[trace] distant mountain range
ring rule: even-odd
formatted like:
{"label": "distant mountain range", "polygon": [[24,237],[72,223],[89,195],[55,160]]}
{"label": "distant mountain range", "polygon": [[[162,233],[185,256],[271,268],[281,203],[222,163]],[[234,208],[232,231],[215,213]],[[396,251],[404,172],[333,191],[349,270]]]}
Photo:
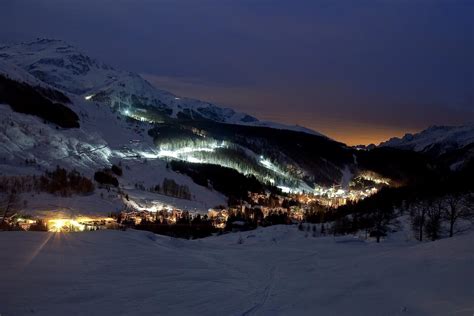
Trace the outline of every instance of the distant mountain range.
{"label": "distant mountain range", "polygon": [[474,142],[474,122],[473,124],[462,126],[434,126],[415,134],[407,134],[401,138],[393,138],[380,144],[383,147],[389,147],[428,153],[436,155],[440,155],[450,151],[460,149]]}
{"label": "distant mountain range", "polygon": [[468,166],[474,164],[474,123],[462,126],[434,126],[415,134],[407,134],[401,138],[392,138],[386,142],[382,142],[379,146],[419,152],[435,158],[441,163],[448,166],[453,170],[459,170]]}

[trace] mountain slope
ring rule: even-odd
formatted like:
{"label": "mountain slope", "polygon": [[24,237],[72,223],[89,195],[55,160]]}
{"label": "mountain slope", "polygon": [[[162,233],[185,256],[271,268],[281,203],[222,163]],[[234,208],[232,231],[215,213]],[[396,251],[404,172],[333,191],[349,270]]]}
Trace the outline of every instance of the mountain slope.
{"label": "mountain slope", "polygon": [[27,84],[10,79],[0,74],[0,103],[4,103],[8,104],[17,112],[35,115],[64,128],[75,128],[79,127],[79,118],[75,112],[65,105],[56,101],[64,101],[68,102],[69,100],[65,95],[55,90],[39,87],[33,87]]}
{"label": "mountain slope", "polygon": [[393,138],[379,145],[380,148],[393,148],[418,152],[426,155],[434,159],[439,166],[454,171],[461,171],[466,168],[474,162],[474,123],[462,126],[434,126],[415,134],[407,134],[401,138]]}
{"label": "mountain slope", "polygon": [[210,103],[188,98],[179,97],[169,92],[158,89],[137,74],[119,70],[91,58],[65,42],[57,40],[40,39],[36,41],[0,47],[0,60],[10,63],[25,70],[35,78],[60,90],[77,95],[97,102],[106,103],[124,113],[129,113],[138,109],[142,111],[153,109],[166,116],[174,118],[182,117],[186,118],[205,119],[224,123],[241,124],[263,126],[300,131],[320,135],[314,131],[298,126],[289,126],[268,122],[261,122],[248,114],[236,112],[232,109],[219,107]]}
{"label": "mountain slope", "polygon": [[[303,180],[311,185],[301,184],[305,190],[310,190],[314,182],[329,184],[337,183],[342,176],[341,170],[345,168],[345,164],[353,162],[351,156],[340,164],[329,157],[336,156],[330,151],[326,151],[327,144],[338,144],[330,147],[335,149],[345,145],[333,142],[320,134],[299,126],[290,127],[272,122],[261,122],[248,115],[197,100],[178,97],[168,92],[157,89],[138,75],[115,69],[91,58],[65,42],[54,40],[38,40],[32,42],[0,47],[0,71],[20,81],[24,81],[36,86],[41,85],[59,90],[84,106],[97,104],[109,106],[116,114],[145,122],[163,124],[174,127],[180,125],[192,129],[196,126],[200,126],[216,138],[243,145],[247,155],[251,156],[251,164],[261,165],[256,169],[266,169],[261,179],[275,179],[277,171],[271,169],[265,159],[257,157],[264,155],[273,155],[276,164],[289,165],[301,176],[288,178],[281,183],[287,186],[289,181],[294,183]],[[277,150],[269,151],[269,147],[282,142],[271,138],[288,139],[296,137],[301,134],[312,135],[304,138],[305,148],[288,150],[282,156]],[[244,144],[236,139],[233,130],[248,131],[240,135],[248,138]],[[311,151],[317,155],[309,156],[303,164],[302,156],[296,151]],[[313,145],[308,139],[318,140],[321,150],[308,149]],[[256,143],[262,143],[266,148],[255,146],[249,151],[248,146]],[[216,133],[214,126],[214,122],[223,123]],[[226,139],[221,138],[222,133],[229,135]],[[176,144],[176,134],[171,141]],[[230,153],[225,159],[233,159]],[[155,143],[161,144],[155,138]],[[269,178],[268,173],[274,174]],[[265,160],[261,164],[259,160]]]}
{"label": "mountain slope", "polygon": [[[84,214],[102,214],[123,209],[130,203],[130,207],[155,209],[175,207],[192,211],[207,212],[207,208],[226,203],[226,198],[220,193],[196,184],[189,178],[167,169],[165,160],[145,160],[142,155],[155,149],[152,140],[146,133],[146,129],[151,127],[148,123],[131,120],[118,116],[109,108],[85,101],[82,97],[66,92],[60,92],[53,87],[33,77],[21,68],[2,62],[0,68],[0,99],[9,104],[0,104],[0,177],[40,176],[46,171],[60,166],[70,170],[75,169],[87,177],[92,178],[95,171],[121,163],[124,169],[123,176],[119,178],[121,189],[124,193],[99,189],[91,196],[76,196],[71,199],[42,194],[25,192],[28,203],[23,209],[33,214],[47,210],[66,212],[75,211]],[[142,190],[161,184],[165,178],[172,179],[180,185],[188,186],[194,197],[190,200],[184,200],[153,193]],[[57,99],[64,102],[80,122],[79,128],[58,128],[68,120],[47,106]],[[34,94],[35,98],[25,99],[24,91]],[[15,104],[24,107],[28,105],[28,111],[19,111]],[[37,114],[36,110],[50,115],[46,117]],[[130,202],[123,198],[125,194],[130,197]],[[3,85],[3,81],[8,82],[9,86]],[[17,86],[24,90],[13,89]]]}
{"label": "mountain slope", "polygon": [[[428,165],[422,156],[413,167],[411,155],[402,151],[358,151],[319,134],[300,127],[289,128],[278,124],[257,121],[242,114],[201,101],[181,98],[152,86],[138,75],[118,70],[89,58],[70,45],[60,41],[40,40],[34,42],[0,47],[0,74],[10,86],[24,88],[36,96],[26,112],[42,119],[18,113],[18,105],[25,106],[25,100],[14,101],[22,95],[20,88],[0,90],[0,100],[9,105],[1,105],[0,136],[2,143],[0,147],[0,175],[32,174],[38,175],[57,166],[74,169],[91,178],[98,171],[118,163],[124,166],[124,176],[119,178],[115,201],[136,208],[178,207],[203,211],[212,206],[226,203],[226,197],[244,196],[248,188],[236,185],[221,185],[240,177],[229,176],[226,180],[223,173],[230,175],[236,172],[248,178],[252,187],[272,191],[277,187],[286,192],[316,192],[324,194],[330,190],[338,190],[349,196],[349,182],[363,172],[374,171],[385,177],[393,177],[402,180],[414,169],[424,171]],[[190,188],[192,200],[182,201],[161,196],[152,190],[163,182],[165,178]],[[67,120],[63,114],[58,117],[45,117],[42,112],[59,114],[49,103],[64,106],[77,116],[77,126],[63,125]],[[172,160],[182,161],[179,168],[169,168]],[[189,164],[204,164],[199,169]],[[58,127],[76,127],[65,130]]]}

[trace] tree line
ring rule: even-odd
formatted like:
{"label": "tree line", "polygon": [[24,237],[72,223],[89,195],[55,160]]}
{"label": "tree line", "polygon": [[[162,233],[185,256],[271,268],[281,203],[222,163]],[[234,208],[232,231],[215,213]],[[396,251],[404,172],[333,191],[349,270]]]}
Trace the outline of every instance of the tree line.
{"label": "tree line", "polygon": [[5,193],[15,192],[18,194],[24,192],[45,192],[65,197],[68,197],[74,194],[88,194],[93,192],[95,188],[92,181],[75,170],[69,171],[58,166],[52,171],[47,171],[41,176],[32,175],[20,176],[0,176],[0,193],[7,194]]}
{"label": "tree line", "polygon": [[186,185],[182,185],[178,184],[172,179],[165,178],[162,183],[161,185],[156,185],[153,189],[152,191],[158,193],[169,196],[184,199],[191,200],[191,192],[188,186]]}
{"label": "tree line", "polygon": [[198,215],[192,218],[188,212],[184,212],[179,216],[177,217],[175,223],[169,223],[167,219],[157,216],[155,220],[151,221],[144,219],[137,225],[130,223],[123,222],[121,223],[127,226],[131,226],[136,229],[150,231],[157,234],[169,236],[177,238],[192,239],[202,238],[210,236],[214,233],[218,232],[219,230],[213,226],[212,222],[205,214],[204,216]]}

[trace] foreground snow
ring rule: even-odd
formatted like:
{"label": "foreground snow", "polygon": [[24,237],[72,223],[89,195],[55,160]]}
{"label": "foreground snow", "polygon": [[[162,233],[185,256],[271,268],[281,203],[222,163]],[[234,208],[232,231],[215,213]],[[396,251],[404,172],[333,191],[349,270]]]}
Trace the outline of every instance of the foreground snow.
{"label": "foreground snow", "polygon": [[[380,244],[362,242],[351,238],[307,238],[293,226],[277,226],[239,234],[231,234],[194,241],[178,240],[137,231],[100,231],[88,233],[57,234],[17,232],[1,233],[0,242],[2,281],[0,285],[0,312],[5,315],[37,314],[42,315],[93,314],[252,315],[472,315],[474,311],[473,234],[422,244],[410,242],[400,238]],[[239,235],[244,239],[243,245],[238,243]]]}

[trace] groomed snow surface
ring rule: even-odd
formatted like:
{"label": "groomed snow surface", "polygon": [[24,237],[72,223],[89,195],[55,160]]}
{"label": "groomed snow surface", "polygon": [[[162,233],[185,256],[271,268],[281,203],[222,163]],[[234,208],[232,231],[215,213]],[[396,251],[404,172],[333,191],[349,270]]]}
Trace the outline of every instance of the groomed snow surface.
{"label": "groomed snow surface", "polygon": [[474,234],[470,233],[434,242],[420,243],[408,240],[407,235],[397,234],[379,244],[363,241],[350,237],[308,237],[295,226],[273,226],[243,233],[235,233],[198,240],[179,240],[138,231],[100,231],[84,233],[68,233],[5,232],[0,234],[0,270],[2,274],[0,285],[0,314],[5,315],[134,315],[139,314],[164,315],[474,315]]}

